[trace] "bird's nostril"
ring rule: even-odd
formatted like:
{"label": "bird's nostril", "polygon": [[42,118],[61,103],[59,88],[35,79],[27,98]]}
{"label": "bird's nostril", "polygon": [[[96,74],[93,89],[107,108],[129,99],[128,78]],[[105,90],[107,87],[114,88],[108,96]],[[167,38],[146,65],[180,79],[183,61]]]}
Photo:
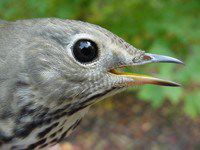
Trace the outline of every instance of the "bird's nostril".
{"label": "bird's nostril", "polygon": [[143,56],[143,60],[147,61],[153,59],[149,56],[145,55]]}

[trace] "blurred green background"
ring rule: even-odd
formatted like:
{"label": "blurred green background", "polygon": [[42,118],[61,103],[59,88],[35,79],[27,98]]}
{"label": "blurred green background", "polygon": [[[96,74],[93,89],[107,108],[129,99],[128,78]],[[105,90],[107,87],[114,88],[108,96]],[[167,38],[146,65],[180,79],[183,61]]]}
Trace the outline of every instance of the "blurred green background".
{"label": "blurred green background", "polygon": [[[180,59],[184,61],[186,65],[185,67],[172,64],[153,64],[127,69],[129,71],[148,74],[179,82],[183,85],[181,88],[173,88],[148,85],[141,87],[135,87],[114,97],[110,98],[95,107],[98,107],[91,112],[88,118],[90,123],[83,123],[84,130],[91,130],[93,125],[98,126],[99,124],[108,127],[119,124],[128,128],[130,132],[138,133],[134,129],[140,129],[142,131],[132,137],[136,140],[138,135],[143,135],[142,141],[148,134],[140,134],[144,132],[152,133],[155,138],[154,132],[148,132],[155,130],[157,131],[161,126],[163,134],[167,133],[164,137],[168,137],[169,131],[171,132],[168,144],[179,145],[175,141],[182,141],[190,146],[194,144],[194,138],[199,139],[200,137],[199,121],[200,111],[200,0],[107,0],[17,0],[0,0],[0,19],[11,20],[33,18],[56,17],[66,19],[72,19],[81,20],[100,25],[118,35],[137,48],[145,50],[149,52],[154,53],[172,56]],[[101,118],[94,124],[94,120],[99,117],[107,119],[106,123],[101,123]],[[160,140],[162,144],[163,137],[159,134],[156,134]],[[172,133],[180,127],[180,132]],[[118,118],[111,124],[113,117]],[[194,131],[187,131],[188,128],[194,129]],[[199,141],[195,143],[199,149]],[[184,148],[184,144],[176,149]],[[155,147],[154,142],[150,147]],[[123,120],[126,116],[128,121]],[[131,136],[127,133],[126,138]],[[116,114],[120,112],[122,116]],[[129,121],[133,119],[135,123]],[[165,142],[169,138],[164,138]],[[133,114],[134,119],[130,118]],[[131,149],[134,147],[130,147],[126,149]],[[107,114],[102,111],[106,110]],[[154,124],[157,129],[153,128]],[[106,138],[107,134],[102,137]],[[97,136],[92,137],[98,139]],[[80,140],[84,141],[84,137]],[[120,140],[125,138],[123,136]],[[124,145],[131,145],[130,143]],[[111,130],[105,131],[110,132],[113,128]],[[110,99],[116,99],[111,101]],[[94,131],[97,131],[95,127]],[[186,134],[185,132],[191,132]]]}

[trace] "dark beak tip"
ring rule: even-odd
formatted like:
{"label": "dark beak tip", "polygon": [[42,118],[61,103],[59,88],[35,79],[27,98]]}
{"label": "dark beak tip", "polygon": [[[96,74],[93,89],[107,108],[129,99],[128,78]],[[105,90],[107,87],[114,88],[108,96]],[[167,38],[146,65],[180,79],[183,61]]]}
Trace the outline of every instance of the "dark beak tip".
{"label": "dark beak tip", "polygon": [[161,62],[166,63],[174,63],[182,65],[186,66],[184,65],[186,64],[182,61],[178,59],[171,57],[163,55],[160,55],[147,53],[146,54],[144,58],[146,59],[147,63],[151,63],[152,62],[157,63]]}
{"label": "dark beak tip", "polygon": [[172,86],[174,87],[182,87],[182,84],[175,83],[177,84],[175,85]]}
{"label": "dark beak tip", "polygon": [[179,64],[185,66],[187,65],[182,61],[181,60]]}
{"label": "dark beak tip", "polygon": [[182,85],[178,83],[172,82],[169,84],[168,85],[168,86],[175,87],[182,87]]}
{"label": "dark beak tip", "polygon": [[[174,62],[175,63],[185,66],[186,64],[182,61],[178,59],[175,61]],[[169,63],[170,63],[170,62],[169,61]],[[173,63],[173,62],[172,62],[172,63]]]}

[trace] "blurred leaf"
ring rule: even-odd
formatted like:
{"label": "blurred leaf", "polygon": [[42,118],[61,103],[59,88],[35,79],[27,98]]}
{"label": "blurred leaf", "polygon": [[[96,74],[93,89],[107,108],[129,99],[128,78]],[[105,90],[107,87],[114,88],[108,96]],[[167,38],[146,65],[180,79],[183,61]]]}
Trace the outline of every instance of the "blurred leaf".
{"label": "blurred leaf", "polygon": [[200,114],[200,95],[199,91],[195,91],[191,93],[186,96],[186,100],[185,103],[186,103],[184,109],[186,113],[192,117],[195,117]]}
{"label": "blurred leaf", "polygon": [[178,102],[179,102],[181,97],[183,93],[183,88],[182,87],[180,88],[174,87],[176,88],[172,87],[170,88],[166,87],[168,88],[164,88],[164,92],[167,97],[172,103],[173,104],[178,104]]}
{"label": "blurred leaf", "polygon": [[157,86],[152,86],[154,87],[148,86],[146,86],[142,88],[139,94],[139,96],[142,100],[146,101],[151,102],[151,105],[155,108],[159,108],[157,107],[161,106],[164,101],[164,95],[163,91],[164,93],[163,89]]}

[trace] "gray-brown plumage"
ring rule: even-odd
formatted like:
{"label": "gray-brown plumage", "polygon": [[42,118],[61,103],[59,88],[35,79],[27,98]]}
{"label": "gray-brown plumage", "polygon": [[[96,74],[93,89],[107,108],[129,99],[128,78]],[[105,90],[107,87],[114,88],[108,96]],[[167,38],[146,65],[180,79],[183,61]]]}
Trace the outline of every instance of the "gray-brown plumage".
{"label": "gray-brown plumage", "polygon": [[0,149],[38,149],[53,145],[59,142],[67,136],[80,122],[82,118],[92,104],[108,96],[123,90],[130,86],[145,84],[155,84],[173,86],[179,86],[176,83],[142,75],[128,74],[116,71],[117,67],[139,65],[154,62],[166,62],[183,63],[180,61],[170,57],[146,53],[133,47],[120,38],[108,31],[98,26],[78,21],[55,19],[35,19],[31,20],[21,20],[14,22],[0,21]]}

